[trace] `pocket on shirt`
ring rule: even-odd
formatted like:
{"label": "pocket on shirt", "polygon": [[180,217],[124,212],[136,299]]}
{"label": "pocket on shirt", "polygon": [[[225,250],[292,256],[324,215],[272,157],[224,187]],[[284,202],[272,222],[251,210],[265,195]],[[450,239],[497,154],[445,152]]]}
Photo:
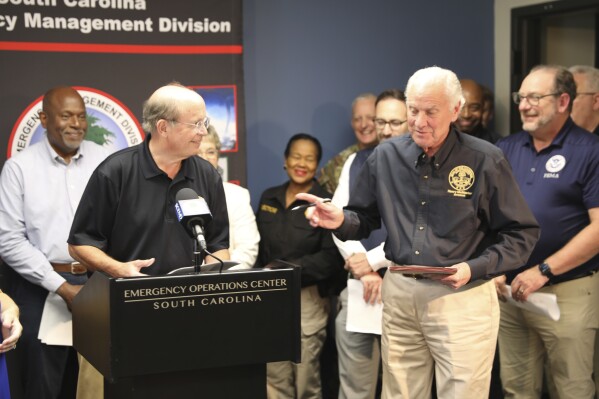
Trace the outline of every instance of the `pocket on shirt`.
{"label": "pocket on shirt", "polygon": [[438,237],[457,241],[471,236],[474,231],[477,227],[477,221],[476,212],[472,199],[449,197],[441,197],[431,202],[429,218],[429,224]]}
{"label": "pocket on shirt", "polygon": [[[257,223],[261,224],[262,223],[268,224],[273,223],[276,221],[277,217],[276,213],[278,213],[278,209],[277,212],[270,211],[260,210],[257,215],[256,219]],[[271,208],[274,209],[276,208]]]}
{"label": "pocket on shirt", "polygon": [[298,214],[300,215],[293,215],[292,219],[291,220],[291,224],[292,228],[305,231],[307,232],[311,232],[315,230],[309,223],[308,218],[307,220],[303,213]]}

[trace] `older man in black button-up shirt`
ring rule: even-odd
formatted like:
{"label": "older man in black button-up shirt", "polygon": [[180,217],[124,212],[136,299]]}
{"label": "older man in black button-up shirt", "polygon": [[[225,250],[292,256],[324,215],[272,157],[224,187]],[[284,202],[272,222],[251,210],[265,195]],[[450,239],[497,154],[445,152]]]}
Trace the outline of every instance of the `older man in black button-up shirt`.
{"label": "older man in black button-up shirt", "polygon": [[[330,204],[320,203],[308,213],[312,225],[336,230],[335,234],[342,239],[363,238],[383,220],[388,232],[385,248],[386,257],[398,265],[420,265],[456,269],[454,274],[419,274],[417,279],[387,272],[383,288],[384,311],[382,349],[384,368],[384,398],[430,398],[433,371],[436,371],[438,398],[487,398],[499,320],[499,310],[494,285],[489,278],[517,267],[526,261],[538,237],[538,226],[519,190],[508,164],[499,150],[489,143],[459,132],[453,126],[463,102],[460,84],[453,72],[436,67],[419,70],[410,79],[406,89],[410,135],[392,139],[378,146],[364,166],[351,193],[349,205],[342,211]],[[309,201],[318,201],[317,197],[301,194],[297,197]]]}

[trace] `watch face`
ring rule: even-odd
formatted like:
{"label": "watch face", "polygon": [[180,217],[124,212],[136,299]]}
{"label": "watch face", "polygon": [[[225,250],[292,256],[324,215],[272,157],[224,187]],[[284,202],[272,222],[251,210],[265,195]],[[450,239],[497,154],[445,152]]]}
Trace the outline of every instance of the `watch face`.
{"label": "watch face", "polygon": [[550,266],[546,263],[543,263],[539,265],[540,272],[541,272],[544,276],[551,277],[553,276],[551,272]]}

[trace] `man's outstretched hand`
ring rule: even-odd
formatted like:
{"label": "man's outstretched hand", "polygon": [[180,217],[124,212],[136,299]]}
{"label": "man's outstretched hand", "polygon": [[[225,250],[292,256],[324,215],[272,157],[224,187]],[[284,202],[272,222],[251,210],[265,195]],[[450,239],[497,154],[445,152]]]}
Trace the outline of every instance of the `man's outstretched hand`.
{"label": "man's outstretched hand", "polygon": [[308,219],[310,224],[314,227],[320,227],[332,230],[337,229],[342,223],[344,219],[343,211],[329,202],[323,202],[324,199],[314,195],[306,193],[300,193],[296,195],[296,199],[303,200],[310,203],[314,203],[317,205],[307,208],[305,211],[306,218]]}

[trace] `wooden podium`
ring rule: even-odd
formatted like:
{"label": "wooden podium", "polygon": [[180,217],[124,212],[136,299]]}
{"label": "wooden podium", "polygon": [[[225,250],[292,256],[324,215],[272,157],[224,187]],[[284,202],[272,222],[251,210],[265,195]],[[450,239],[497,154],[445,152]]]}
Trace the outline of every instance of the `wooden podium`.
{"label": "wooden podium", "polygon": [[256,269],[180,275],[115,279],[98,272],[94,274],[75,298],[73,305],[73,346],[105,376],[105,398],[149,399],[154,398],[266,398],[266,363],[286,360],[300,362],[300,267],[289,267],[277,269]]}

